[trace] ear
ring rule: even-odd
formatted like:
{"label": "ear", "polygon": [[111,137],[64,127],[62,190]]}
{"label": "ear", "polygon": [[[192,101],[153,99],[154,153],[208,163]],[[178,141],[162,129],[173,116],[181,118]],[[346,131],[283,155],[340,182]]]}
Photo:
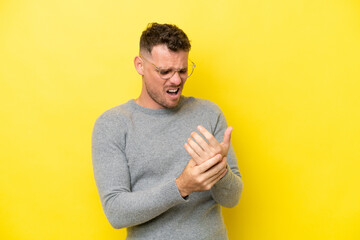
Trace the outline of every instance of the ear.
{"label": "ear", "polygon": [[134,59],[134,64],[137,71],[140,75],[144,75],[144,71],[143,60],[138,56],[137,55]]}

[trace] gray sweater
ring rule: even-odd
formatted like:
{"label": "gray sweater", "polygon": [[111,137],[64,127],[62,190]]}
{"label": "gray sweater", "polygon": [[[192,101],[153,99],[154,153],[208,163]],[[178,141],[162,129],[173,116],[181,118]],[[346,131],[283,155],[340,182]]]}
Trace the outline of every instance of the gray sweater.
{"label": "gray sweater", "polygon": [[242,190],[242,182],[233,148],[230,146],[227,160],[228,164],[228,173],[208,191],[192,193],[185,199],[181,197],[175,182],[176,178],[180,175],[190,158],[183,145],[199,124],[208,129],[220,143],[227,125],[223,114],[217,106],[210,101],[189,97],[182,97],[178,106],[173,109],[149,109],[140,106],[133,100],[104,112],[97,120],[93,129],[92,142],[93,166],[95,179],[105,215],[114,228],[127,228],[127,239],[164,239],[168,240],[187,239],[228,239],[226,229],[222,218],[220,205],[226,207],[233,207],[238,203]]}

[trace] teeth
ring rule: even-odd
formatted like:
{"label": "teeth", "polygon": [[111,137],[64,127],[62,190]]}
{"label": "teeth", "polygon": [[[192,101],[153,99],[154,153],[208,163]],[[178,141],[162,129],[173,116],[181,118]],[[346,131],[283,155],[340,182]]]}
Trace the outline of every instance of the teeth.
{"label": "teeth", "polygon": [[168,90],[168,92],[172,93],[176,93],[177,91],[177,89],[171,89],[173,90]]}

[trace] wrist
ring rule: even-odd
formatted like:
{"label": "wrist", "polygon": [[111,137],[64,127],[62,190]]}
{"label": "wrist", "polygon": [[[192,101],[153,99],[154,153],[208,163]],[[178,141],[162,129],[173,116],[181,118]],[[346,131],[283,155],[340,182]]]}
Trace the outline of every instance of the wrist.
{"label": "wrist", "polygon": [[179,192],[182,197],[185,198],[190,194],[187,190],[186,192],[186,188],[185,188],[183,183],[180,178],[180,177],[176,179],[176,184]]}

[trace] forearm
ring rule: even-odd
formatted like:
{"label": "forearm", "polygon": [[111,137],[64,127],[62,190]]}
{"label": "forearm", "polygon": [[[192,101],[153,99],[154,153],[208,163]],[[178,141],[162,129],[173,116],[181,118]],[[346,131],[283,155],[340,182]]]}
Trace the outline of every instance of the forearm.
{"label": "forearm", "polygon": [[230,208],[236,206],[238,203],[240,199],[243,187],[243,182],[241,177],[233,172],[228,165],[228,170],[225,176],[214,185],[211,189],[211,193],[214,200],[222,206]]}
{"label": "forearm", "polygon": [[180,195],[175,182],[175,178],[165,183],[144,191],[133,192],[119,191],[113,191],[108,194],[102,194],[100,193],[104,211],[109,222],[115,228],[122,228],[137,225],[148,221],[156,217],[170,208],[178,204],[186,202]]}

